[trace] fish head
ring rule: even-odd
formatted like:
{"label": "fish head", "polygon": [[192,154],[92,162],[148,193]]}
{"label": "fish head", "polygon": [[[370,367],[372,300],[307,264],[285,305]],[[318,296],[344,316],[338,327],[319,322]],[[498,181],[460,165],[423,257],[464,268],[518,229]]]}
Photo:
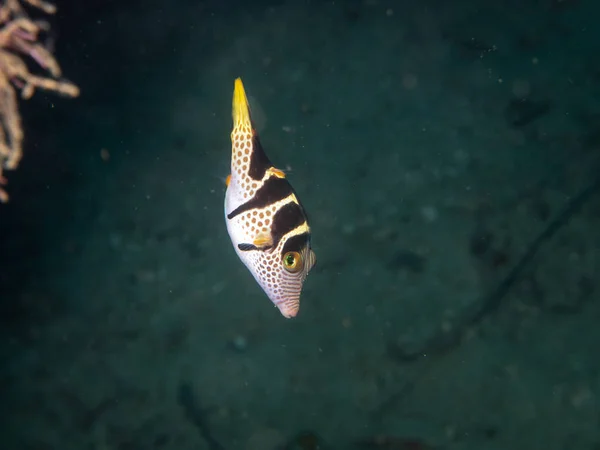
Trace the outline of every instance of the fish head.
{"label": "fish head", "polygon": [[310,245],[310,241],[306,235],[294,235],[284,237],[276,248],[269,251],[256,252],[256,258],[253,264],[248,265],[256,280],[270,299],[272,303],[276,305],[282,315],[287,318],[295,317],[299,310],[302,287],[307,276],[316,263],[316,256]]}

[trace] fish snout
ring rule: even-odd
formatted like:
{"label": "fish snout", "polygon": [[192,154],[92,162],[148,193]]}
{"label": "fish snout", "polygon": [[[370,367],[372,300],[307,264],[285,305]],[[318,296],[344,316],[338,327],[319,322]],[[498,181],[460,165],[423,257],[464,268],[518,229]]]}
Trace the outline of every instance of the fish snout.
{"label": "fish snout", "polygon": [[288,300],[277,304],[277,306],[281,314],[286,318],[295,318],[299,311],[299,300]]}

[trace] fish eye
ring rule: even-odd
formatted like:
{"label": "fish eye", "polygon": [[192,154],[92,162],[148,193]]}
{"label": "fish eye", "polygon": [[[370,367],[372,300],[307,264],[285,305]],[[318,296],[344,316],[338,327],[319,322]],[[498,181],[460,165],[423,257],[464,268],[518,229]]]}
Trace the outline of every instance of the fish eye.
{"label": "fish eye", "polygon": [[283,257],[283,262],[284,268],[288,271],[293,273],[298,272],[301,268],[301,255],[297,252],[290,251],[286,253]]}

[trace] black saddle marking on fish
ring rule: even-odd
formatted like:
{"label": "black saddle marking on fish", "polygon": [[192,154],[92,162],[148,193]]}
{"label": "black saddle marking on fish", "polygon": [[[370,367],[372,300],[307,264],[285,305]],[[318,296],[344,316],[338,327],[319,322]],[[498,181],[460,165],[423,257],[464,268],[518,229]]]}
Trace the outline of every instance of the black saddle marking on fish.
{"label": "black saddle marking on fish", "polygon": [[273,176],[266,180],[264,184],[258,189],[253,197],[245,203],[244,203],[227,215],[227,219],[231,219],[240,214],[246,211],[257,208],[263,208],[283,199],[294,193],[294,190],[286,179]]}
{"label": "black saddle marking on fish", "polygon": [[273,247],[277,248],[279,243],[283,237],[285,235],[306,222],[306,216],[301,206],[292,201],[283,206],[275,213],[271,227],[271,234],[273,241]]}
{"label": "black saddle marking on fish", "polygon": [[310,233],[302,233],[295,236],[289,238],[284,245],[280,254],[284,255],[288,252],[292,251],[300,253],[305,248],[310,245]]}
{"label": "black saddle marking on fish", "polygon": [[250,161],[248,175],[255,180],[262,180],[266,172],[272,165],[261,144],[257,133],[254,130],[252,140],[252,152],[250,156]]}
{"label": "black saddle marking on fish", "polygon": [[249,243],[241,243],[239,244],[238,245],[238,249],[245,252],[246,251],[259,250],[258,247],[253,244]]}

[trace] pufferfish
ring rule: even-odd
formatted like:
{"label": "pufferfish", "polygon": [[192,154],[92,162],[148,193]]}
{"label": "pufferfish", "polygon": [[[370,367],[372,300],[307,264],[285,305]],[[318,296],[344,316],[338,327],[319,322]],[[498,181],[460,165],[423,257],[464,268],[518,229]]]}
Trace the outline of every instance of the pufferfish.
{"label": "pufferfish", "polygon": [[306,277],[317,261],[311,246],[311,231],[305,211],[283,171],[274,167],[265,153],[253,124],[249,105],[241,78],[235,80],[232,106],[233,128],[231,135],[232,146],[231,173],[226,179],[225,215],[228,232],[237,254],[272,302],[286,319],[295,317],[299,310],[301,292]]}

